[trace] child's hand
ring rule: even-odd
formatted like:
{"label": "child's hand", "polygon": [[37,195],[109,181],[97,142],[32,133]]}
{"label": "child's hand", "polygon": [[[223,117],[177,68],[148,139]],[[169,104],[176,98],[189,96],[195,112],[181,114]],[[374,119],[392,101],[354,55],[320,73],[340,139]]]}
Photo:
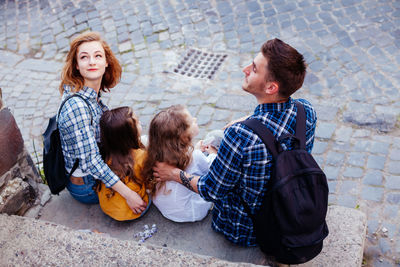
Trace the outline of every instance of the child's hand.
{"label": "child's hand", "polygon": [[205,152],[206,150],[206,148],[207,146],[203,144],[203,140],[201,140],[197,142],[195,146],[195,149],[201,150],[201,152]]}
{"label": "child's hand", "polygon": [[209,145],[208,145],[206,146],[205,147],[205,151],[209,153],[207,154],[217,154],[218,152],[213,146]]}

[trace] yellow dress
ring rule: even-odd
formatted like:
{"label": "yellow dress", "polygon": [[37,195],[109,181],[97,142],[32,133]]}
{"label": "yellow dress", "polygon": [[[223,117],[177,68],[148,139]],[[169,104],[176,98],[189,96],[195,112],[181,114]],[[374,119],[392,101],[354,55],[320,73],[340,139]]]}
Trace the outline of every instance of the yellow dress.
{"label": "yellow dress", "polygon": [[[119,193],[115,191],[113,196],[109,198],[106,196],[111,194],[111,190],[106,187],[104,183],[101,183],[101,188],[98,195],[100,206],[104,213],[116,220],[121,221],[132,220],[138,218],[142,214],[136,214],[131,210],[127,204],[125,199]],[[135,175],[139,180],[144,181],[143,177],[141,176],[140,172],[143,167],[143,164],[146,157],[146,152],[142,149],[136,149],[131,151],[134,159],[134,169]],[[128,181],[130,182],[124,183],[132,190],[139,194],[142,199],[148,204],[149,202],[149,198],[144,184],[140,185],[132,181]],[[110,162],[107,163],[110,164]]]}

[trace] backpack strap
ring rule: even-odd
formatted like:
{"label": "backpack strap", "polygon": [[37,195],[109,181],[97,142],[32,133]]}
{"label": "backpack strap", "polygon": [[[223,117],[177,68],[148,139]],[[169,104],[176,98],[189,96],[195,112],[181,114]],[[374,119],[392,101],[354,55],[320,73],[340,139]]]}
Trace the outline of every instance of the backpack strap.
{"label": "backpack strap", "polygon": [[78,157],[75,161],[73,166],[71,170],[68,175],[68,177],[71,177],[72,176],[72,172],[73,174],[74,172],[78,167],[79,165],[79,161]]}
{"label": "backpack strap", "polygon": [[[88,107],[89,109],[89,113],[91,117],[91,125],[93,125],[93,117],[91,113],[90,112],[90,107],[88,101],[80,95],[79,94],[75,94],[68,96],[61,104],[58,113],[57,118],[57,120],[61,112],[62,108],[67,101],[73,97],[78,97],[84,101]],[[79,159],[77,158],[74,163],[72,168],[68,176],[69,177],[71,177],[72,173],[78,168],[79,164]],[[57,124],[57,129],[58,127],[58,122]]]}
{"label": "backpack strap", "polygon": [[70,99],[74,97],[79,97],[81,99],[85,102],[89,109],[89,113],[91,117],[91,125],[93,125],[93,117],[90,111],[90,106],[88,102],[85,98],[78,94],[73,94],[69,96],[62,102],[58,111],[57,120],[61,112],[62,108],[66,102]]}
{"label": "backpack strap", "polygon": [[[258,135],[269,150],[271,153],[274,159],[278,156],[278,151],[277,146],[281,146],[280,145],[276,140],[274,136],[270,130],[263,124],[257,119],[252,118],[254,119],[250,119],[243,121],[240,122],[240,123],[247,126],[251,129]],[[254,220],[254,216],[255,215],[251,214],[250,208],[247,204],[242,197],[240,197],[241,203],[243,206],[246,212],[252,220],[253,222]]]}
{"label": "backpack strap", "polygon": [[[267,147],[271,153],[274,159],[275,159],[278,154],[278,150],[277,147],[282,150],[280,143],[277,142],[272,132],[268,129],[266,125],[262,124],[258,119],[248,119],[239,123],[246,125],[256,133]],[[304,106],[300,102],[295,102],[297,107],[296,126],[295,136],[299,140],[301,149],[305,149],[306,129],[306,118]],[[241,202],[246,212],[254,222],[254,215],[250,211],[249,207],[242,197],[240,197]]]}
{"label": "backpack strap", "polygon": [[297,102],[296,103],[297,110],[296,123],[296,128],[295,135],[298,139],[300,142],[300,149],[306,149],[305,142],[306,144],[306,116],[304,107],[301,103]]}
{"label": "backpack strap", "polygon": [[278,145],[279,145],[276,141],[275,137],[269,129],[257,119],[252,118],[254,119],[250,119],[243,121],[239,122],[247,126],[255,132],[261,139],[270,151],[274,159],[275,159],[278,154],[277,144]]}

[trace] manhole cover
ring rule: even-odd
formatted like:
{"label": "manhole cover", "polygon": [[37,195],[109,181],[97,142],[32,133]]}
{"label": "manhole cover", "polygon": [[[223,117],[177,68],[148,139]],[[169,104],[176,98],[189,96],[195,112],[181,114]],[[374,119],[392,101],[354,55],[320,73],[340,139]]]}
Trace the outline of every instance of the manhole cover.
{"label": "manhole cover", "polygon": [[174,70],[175,73],[183,75],[194,78],[212,79],[214,75],[217,71],[227,56],[226,54],[220,54],[205,52],[199,50],[193,49],[189,49],[186,53],[184,57],[178,65]]}

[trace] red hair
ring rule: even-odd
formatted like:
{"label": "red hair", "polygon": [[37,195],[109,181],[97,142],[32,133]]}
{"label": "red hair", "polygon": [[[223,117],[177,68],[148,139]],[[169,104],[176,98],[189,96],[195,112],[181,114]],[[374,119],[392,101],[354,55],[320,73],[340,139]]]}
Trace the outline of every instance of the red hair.
{"label": "red hair", "polygon": [[120,63],[111,50],[108,44],[102,39],[101,35],[97,32],[89,32],[78,35],[71,43],[69,51],[66,58],[65,64],[62,71],[61,76],[61,82],[59,90],[62,95],[64,90],[64,85],[70,86],[72,91],[76,92],[82,89],[84,85],[84,79],[77,68],[77,54],[78,48],[82,43],[95,41],[100,42],[105,52],[105,55],[108,66],[106,69],[101,82],[100,90],[104,92],[109,91],[109,89],[114,87],[120,81],[122,70]]}

